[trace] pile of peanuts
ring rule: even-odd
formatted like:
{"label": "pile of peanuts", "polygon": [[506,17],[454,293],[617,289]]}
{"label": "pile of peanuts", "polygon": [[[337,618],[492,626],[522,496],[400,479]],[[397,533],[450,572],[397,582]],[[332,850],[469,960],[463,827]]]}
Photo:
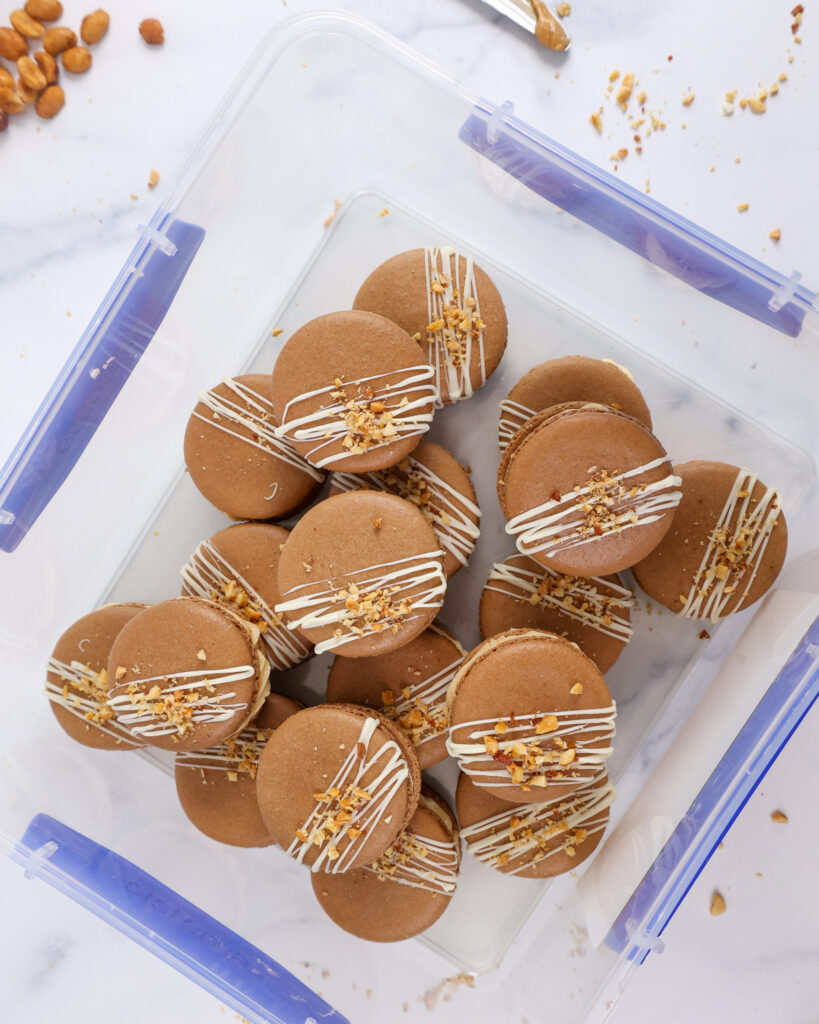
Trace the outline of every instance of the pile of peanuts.
{"label": "pile of peanuts", "polygon": [[[21,113],[30,104],[42,119],[51,119],[61,110],[65,102],[65,92],[58,82],[60,72],[58,58],[62,60],[62,69],[71,74],[82,74],[92,66],[92,55],[88,47],[98,43],[108,31],[110,19],[106,10],[98,9],[82,18],[80,29],[81,46],[74,30],[64,25],[46,26],[62,17],[63,11],[61,0],[26,0],[25,7],[12,12],[9,17],[11,27],[0,26],[0,57],[16,65],[18,78],[0,61],[0,132],[8,128],[9,116]],[[164,40],[162,25],[157,19],[148,18],[139,25],[140,36],[150,45],[160,45]],[[30,56],[29,51],[30,43],[40,47]]]}

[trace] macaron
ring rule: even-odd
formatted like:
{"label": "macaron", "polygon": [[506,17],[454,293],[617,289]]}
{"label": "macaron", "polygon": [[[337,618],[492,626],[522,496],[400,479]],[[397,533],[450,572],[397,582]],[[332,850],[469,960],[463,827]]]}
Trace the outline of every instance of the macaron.
{"label": "macaron", "polygon": [[448,696],[450,719],[449,753],[458,760],[460,768],[476,785],[489,789],[493,795],[513,803],[535,803],[552,796],[564,796],[581,785],[602,779],[612,750],[616,710],[605,681],[593,662],[567,639],[537,630],[510,630],[482,642],[465,659],[450,688]]}
{"label": "macaron", "polygon": [[465,840],[468,851],[482,863],[504,873],[530,878],[550,878],[575,869],[592,854],[601,841],[609,820],[610,808],[617,792],[607,776],[580,786],[568,794],[539,802],[516,806],[502,800],[485,788],[476,785],[463,773],[459,778],[456,794],[456,804],[461,837]]}
{"label": "macaron", "polygon": [[120,631],[112,646],[108,662],[109,702],[117,723],[146,744],[177,752],[212,747],[241,732],[258,713],[269,691],[269,664],[261,646],[259,628],[218,603],[198,598],[181,597],[149,607],[132,618]]}
{"label": "macaron", "polygon": [[388,849],[416,812],[421,784],[420,769],[411,745],[395,725],[374,711],[350,705],[321,705],[300,711],[285,721],[268,741],[261,756],[257,776],[257,796],[260,813],[269,832],[290,856],[312,868],[312,872],[341,873],[373,862]]}
{"label": "macaron", "polygon": [[778,577],[786,556],[788,535],[780,493],[764,483],[750,470],[720,462],[696,460],[677,466],[674,471],[682,481],[683,496],[670,530],[654,550],[632,568],[640,587],[654,600],[685,617],[716,621],[752,605],[768,591]]}
{"label": "macaron", "polygon": [[657,546],[670,527],[681,496],[679,476],[674,475],[664,447],[640,421],[604,406],[579,403],[568,403],[544,411],[531,419],[512,438],[503,454],[498,473],[498,496],[507,521],[506,532],[515,539],[518,550],[556,571],[581,576],[604,576],[632,566]]}
{"label": "macaron", "polygon": [[270,380],[266,374],[250,374],[226,379],[201,395],[188,422],[184,439],[184,458],[191,480],[209,502],[233,518],[263,520],[288,516],[312,500],[322,485],[325,474],[302,458],[286,440],[275,434],[276,421],[270,395]]}
{"label": "macaron", "polygon": [[108,703],[108,661],[112,645],[123,627],[147,606],[138,602],[106,605],[78,619],[59,637],[48,663],[45,692],[58,723],[71,738],[87,747],[108,750],[123,750],[143,746],[142,741],[118,723]]}
{"label": "macaron", "polygon": [[448,246],[411,250],[398,254],[377,267],[363,283],[354,300],[354,308],[378,313],[399,325],[420,344],[434,373],[442,404],[449,404],[469,397],[488,380],[499,364],[507,343],[507,317],[501,297],[490,277],[469,257]]}
{"label": "macaron", "polygon": [[270,693],[253,723],[241,731],[238,735],[210,748],[179,753],[176,757],[174,774],[177,792],[183,811],[194,826],[210,838],[225,844],[242,847],[264,847],[274,843],[261,817],[256,798],[256,781],[259,759],[266,743],[281,723],[303,707],[299,702],[278,693]]}
{"label": "macaron", "polygon": [[551,407],[569,402],[580,402],[600,404],[622,412],[642,422],[649,430],[652,426],[651,414],[629,369],[609,359],[595,359],[578,355],[570,355],[546,361],[534,367],[521,378],[501,403],[499,426],[499,446],[502,452],[512,437],[531,417]]}
{"label": "macaron", "polygon": [[448,451],[439,445],[423,440],[412,454],[393,467],[359,476],[350,473],[334,472],[330,482],[330,494],[365,488],[391,492],[417,506],[433,528],[444,553],[444,569],[447,579],[466,564],[480,534],[480,512],[474,487],[467,471]]}
{"label": "macaron", "polygon": [[281,426],[275,431],[315,467],[361,473],[389,467],[409,454],[429,428],[438,396],[433,369],[426,364],[420,346],[395,323],[374,313],[359,311],[340,311],[311,320],[292,335],[279,354],[273,371],[272,394],[276,418]]}
{"label": "macaron", "polygon": [[400,941],[418,935],[433,925],[446,909],[456,888],[460,859],[460,844],[454,815],[445,800],[428,786],[422,786],[417,808],[409,823],[387,850],[374,863],[339,874],[315,874],[311,876],[314,893],[323,910],[340,928],[362,939],[380,942]]}
{"label": "macaron", "polygon": [[447,758],[446,739],[448,734],[447,691],[466,653],[459,643],[443,629],[434,624],[397,650],[365,659],[335,658],[328,675],[327,702],[347,702],[376,709],[396,724],[413,744],[421,769],[426,769]]}
{"label": "macaron", "polygon": [[595,664],[603,674],[616,662],[633,633],[630,621],[630,610],[634,603],[633,592],[625,587],[617,575],[587,578],[557,572],[524,555],[517,554],[494,564],[482,592],[479,609],[480,631],[484,639],[513,628],[534,628],[558,634],[575,643]]}
{"label": "macaron", "polygon": [[297,629],[314,645],[317,654],[332,650],[346,657],[359,658],[382,654],[408,643],[432,622],[445,597],[446,579],[443,570],[443,553],[432,528],[418,508],[391,493],[363,490],[336,495],[317,504],[298,521],[283,548],[278,567],[278,587],[283,599],[273,609],[287,620],[289,629]]}
{"label": "macaron", "polygon": [[290,532],[277,524],[246,522],[227,527],[200,544],[181,571],[183,596],[200,597],[216,601],[252,623],[261,631],[261,638],[272,669],[285,670],[301,662],[311,654],[312,648],[299,633],[289,630],[273,609],[281,595],[278,588],[277,576],[281,550]]}

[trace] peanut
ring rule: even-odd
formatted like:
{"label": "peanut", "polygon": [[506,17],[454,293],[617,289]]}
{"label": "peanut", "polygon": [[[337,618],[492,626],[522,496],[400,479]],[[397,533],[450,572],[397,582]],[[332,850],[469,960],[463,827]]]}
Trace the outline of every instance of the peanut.
{"label": "peanut", "polygon": [[11,12],[9,19],[13,27],[23,36],[34,39],[42,36],[44,32],[44,27],[41,22],[33,18],[24,9],[19,9]]}
{"label": "peanut", "polygon": [[58,80],[59,72],[57,62],[54,57],[42,50],[35,51],[34,59],[38,67],[45,77],[47,84],[53,84]]}
{"label": "peanut", "polygon": [[108,29],[110,20],[108,13],[102,9],[101,8],[84,17],[81,24],[80,34],[82,41],[88,44],[93,44],[97,42],[104,36]]}
{"label": "peanut", "polygon": [[21,80],[27,88],[39,92],[43,90],[48,83],[45,76],[34,60],[29,57],[21,57],[17,62],[17,67]]}
{"label": "peanut", "polygon": [[54,117],[64,105],[65,99],[65,95],[63,89],[58,85],[50,85],[40,94],[35,106],[36,113],[43,119],[50,119]]}
{"label": "peanut", "polygon": [[80,46],[74,46],[62,52],[62,61],[64,69],[73,74],[82,74],[90,68],[92,61],[92,56],[90,52],[86,47]]}
{"label": "peanut", "polygon": [[139,32],[145,42],[150,45],[161,45],[164,41],[164,32],[162,24],[158,19],[153,18],[143,19],[139,27]]}
{"label": "peanut", "polygon": [[26,104],[31,105],[35,103],[38,97],[38,90],[30,89],[23,80],[21,76],[17,82],[17,93],[21,99]]}
{"label": "peanut", "polygon": [[46,31],[43,40],[43,47],[46,52],[52,56],[56,56],[64,51],[77,45],[77,38],[75,33],[71,29],[64,26],[59,26]]}
{"label": "peanut", "polygon": [[58,0],[28,0],[25,4],[25,11],[33,18],[43,21],[53,21],[58,19],[62,16],[63,10],[62,3]]}
{"label": "peanut", "polygon": [[28,53],[28,47],[25,38],[13,28],[2,26],[0,29],[0,56],[11,61],[15,61]]}
{"label": "peanut", "polygon": [[23,109],[24,105],[22,100],[15,90],[7,87],[0,88],[0,110],[8,114],[13,114],[20,113]]}

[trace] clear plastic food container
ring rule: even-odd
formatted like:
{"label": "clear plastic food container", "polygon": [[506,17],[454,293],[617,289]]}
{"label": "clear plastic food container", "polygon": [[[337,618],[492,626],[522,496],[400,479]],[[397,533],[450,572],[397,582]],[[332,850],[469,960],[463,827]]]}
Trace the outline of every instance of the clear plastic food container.
{"label": "clear plastic food container", "polygon": [[[0,846],[16,861],[183,971],[255,1023],[345,1019],[273,960],[288,940],[269,925],[260,894],[284,886],[294,906],[315,909],[309,879],[279,851],[219,848],[193,829],[176,806],[167,758],[159,753],[109,755],[75,745],[55,727],[41,685],[53,641],[72,620],[106,600],[157,601],[179,593],[179,568],[200,541],[226,522],[196,491],[182,468],[182,435],[196,395],[229,373],[271,370],[280,344],[306,319],[350,305],[359,283],[380,260],[411,246],[451,242],[472,253],[494,278],[507,306],[511,338],[501,369],[475,397],[437,415],[431,434],[471,466],[484,514],[482,536],[469,566],[453,579],[441,618],[467,648],[478,642],[477,602],[490,565],[511,552],[494,494],[497,405],[520,375],[542,359],[574,352],[613,359],[631,369],[652,410],[656,432],[676,462],[698,456],[748,465],[783,492],[791,540],[790,569],[761,607],[699,637],[702,625],[638,604],[634,639],[607,678],[620,709],[611,771],[619,790],[609,835],[590,862],[550,884],[501,876],[466,856],[459,891],[441,920],[421,939],[460,970],[527,981],[511,988],[565,1023],[604,1020],[639,963],[660,946],[663,928],[727,827],[818,694],[816,575],[802,557],[817,510],[814,464],[805,452],[672,368],[681,320],[711,334],[743,332],[750,346],[817,338],[816,298],[802,286],[744,255],[516,120],[510,109],[469,95],[452,78],[380,31],[351,16],[312,14],[284,24],[266,37],[202,138],[0,475],[0,653],[7,674],[24,694],[1,717]],[[317,658],[274,680],[274,687],[314,702],[322,699],[328,659]],[[813,425],[812,397],[795,394],[787,413],[795,434]],[[732,397],[743,409],[763,411],[758,394],[737,374]],[[450,762],[430,773],[451,793],[456,770]],[[312,916],[317,947],[331,922]]]}

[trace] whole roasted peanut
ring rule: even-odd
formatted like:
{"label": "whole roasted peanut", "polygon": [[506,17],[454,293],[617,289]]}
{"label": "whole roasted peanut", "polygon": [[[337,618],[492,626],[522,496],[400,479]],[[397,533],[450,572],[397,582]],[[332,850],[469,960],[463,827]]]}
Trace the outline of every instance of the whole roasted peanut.
{"label": "whole roasted peanut", "polygon": [[44,27],[41,22],[33,18],[24,9],[19,9],[11,12],[9,19],[13,27],[22,35],[28,38],[38,38],[42,36],[44,32]]}
{"label": "whole roasted peanut", "polygon": [[21,80],[27,88],[38,92],[42,91],[48,83],[46,77],[32,58],[28,57],[22,57],[17,62],[17,67]]}
{"label": "whole roasted peanut", "polygon": [[43,119],[52,119],[62,108],[65,101],[65,95],[63,89],[58,85],[50,85],[40,94],[35,106],[36,113]]}
{"label": "whole roasted peanut", "polygon": [[164,32],[162,24],[158,19],[153,18],[149,18],[143,20],[140,24],[139,31],[144,41],[150,45],[161,45],[164,41]]}
{"label": "whole roasted peanut", "polygon": [[81,24],[80,35],[83,42],[90,45],[96,43],[104,36],[108,29],[110,21],[110,17],[106,11],[102,9],[101,8],[84,17]]}
{"label": "whole roasted peanut", "polygon": [[0,110],[8,114],[13,114],[20,113],[24,107],[23,101],[17,93],[15,89],[11,89],[7,87],[0,87]]}
{"label": "whole roasted peanut", "polygon": [[35,51],[34,59],[38,67],[45,77],[47,84],[53,84],[58,81],[59,73],[58,64],[54,57],[42,50]]}
{"label": "whole roasted peanut", "polygon": [[92,56],[90,52],[86,47],[80,46],[75,46],[62,52],[62,60],[64,69],[73,74],[82,74],[90,68],[92,61]]}
{"label": "whole roasted peanut", "polygon": [[25,11],[33,18],[43,21],[54,21],[61,17],[63,12],[63,7],[60,0],[28,0],[25,4]]}
{"label": "whole roasted peanut", "polygon": [[28,53],[28,47],[25,38],[13,28],[2,26],[0,29],[0,56],[11,61],[15,61]]}
{"label": "whole roasted peanut", "polygon": [[77,45],[77,37],[73,30],[64,26],[59,26],[46,31],[43,40],[43,47],[46,52],[52,56],[56,56],[64,51]]}

